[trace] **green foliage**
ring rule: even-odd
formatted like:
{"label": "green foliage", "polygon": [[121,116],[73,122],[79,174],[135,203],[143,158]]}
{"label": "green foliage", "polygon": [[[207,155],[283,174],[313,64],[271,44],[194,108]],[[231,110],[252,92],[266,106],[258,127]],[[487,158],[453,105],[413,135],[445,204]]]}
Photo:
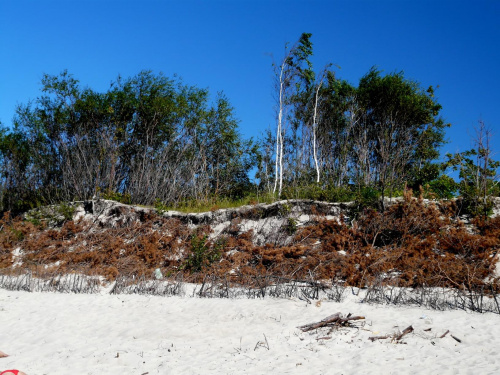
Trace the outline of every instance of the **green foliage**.
{"label": "green foliage", "polygon": [[372,209],[380,209],[380,203],[381,193],[377,190],[372,187],[368,186],[363,186],[356,191],[354,203],[351,207],[350,212],[350,216],[355,218],[359,216],[359,214],[363,213],[365,209],[369,208]]}
{"label": "green foliage", "polygon": [[288,217],[286,221],[285,230],[287,233],[290,236],[296,233],[298,228],[298,223],[297,219],[290,217]]}
{"label": "green foliage", "polygon": [[207,168],[211,171],[210,176],[210,192],[215,196],[220,196],[229,197],[233,199],[242,199],[252,188],[247,171],[256,163],[256,147],[251,140],[243,141],[237,129],[238,122],[233,115],[234,109],[230,104],[227,98],[221,93],[219,93],[214,107],[210,109],[207,115],[207,125],[203,135],[204,139],[204,151],[206,155]]}
{"label": "green foliage", "polygon": [[279,216],[284,217],[288,217],[288,215],[290,215],[292,208],[288,203],[281,203],[279,207]]}
{"label": "green foliage", "polygon": [[162,202],[161,200],[157,199],[156,200],[154,206],[155,209],[157,213],[161,215],[170,209],[169,208],[169,207]]}
{"label": "green foliage", "polygon": [[450,199],[454,197],[456,192],[458,188],[458,184],[456,183],[454,179],[446,175],[441,175],[436,179],[432,180],[425,186],[429,188],[424,190],[430,195],[434,195],[435,198],[440,199]]}
{"label": "green foliage", "polygon": [[264,203],[268,204],[275,201],[275,197],[271,194],[258,195],[254,193],[248,193],[240,199],[236,199],[220,197],[213,197],[206,200],[197,200],[191,199],[178,202],[174,204],[168,204],[157,199],[154,206],[158,213],[161,214],[167,211],[178,211],[187,213],[200,212],[206,212],[221,209],[226,209],[237,208],[242,206],[253,205],[260,203]]}
{"label": "green foliage", "polygon": [[[406,78],[403,73],[383,74],[373,67],[359,82],[358,88],[336,77],[335,72],[327,69],[319,82],[312,82],[295,71],[297,84],[287,103],[288,116],[283,120],[290,129],[280,137],[277,133],[268,132],[261,142],[258,176],[263,186],[272,191],[281,172],[276,176],[275,160],[283,158],[283,178],[282,197],[287,199],[311,197],[312,199],[341,201],[354,199],[348,185],[369,186],[379,191],[384,196],[403,190],[406,181],[410,187],[416,189],[439,177],[439,167],[431,162],[439,156],[439,148],[444,142],[444,132],[447,125],[439,115],[441,107],[434,95],[434,90],[431,86],[425,91],[417,81]],[[277,150],[276,145],[281,143],[283,137],[283,151]],[[334,186],[338,191],[329,187]]]}
{"label": "green foliage", "polygon": [[75,206],[71,205],[67,203],[62,203],[58,205],[56,205],[55,210],[58,215],[62,216],[62,217],[64,221],[62,222],[68,221],[73,219],[74,214],[76,210]]}
{"label": "green foliage", "polygon": [[311,184],[294,187],[288,187],[283,190],[282,197],[285,199],[307,199],[319,201],[338,202],[348,202],[355,199],[355,194],[350,186],[335,186],[333,185],[321,186],[312,182]]}
{"label": "green foliage", "polygon": [[371,202],[376,202],[380,197],[380,192],[378,191],[372,187],[368,186],[364,187],[363,187],[357,191],[356,197],[357,201],[370,203]]}
{"label": "green foliage", "polygon": [[382,76],[378,70],[372,68],[369,73],[360,80],[358,91],[360,105],[366,113],[366,126],[372,140],[374,154],[371,157],[371,167],[377,170],[378,179],[377,183],[384,197],[386,188],[394,189],[401,188],[408,174],[415,169],[420,170],[420,166],[439,156],[437,149],[444,141],[444,130],[447,125],[438,116],[441,106],[434,97],[432,87],[426,91],[421,88],[418,82],[406,79],[402,73],[395,73]]}
{"label": "green foliage", "polygon": [[439,163],[432,163],[428,162],[424,164],[424,165],[414,169],[410,172],[409,177],[407,184],[408,188],[410,188],[414,191],[419,191],[420,187],[424,187],[432,181],[437,180],[440,176],[441,172],[443,171],[444,165]]}
{"label": "green foliage", "polygon": [[23,231],[19,230],[12,226],[10,229],[11,232],[14,237],[15,241],[22,241],[25,237],[25,235]]}
{"label": "green foliage", "polygon": [[493,212],[494,202],[491,196],[482,196],[473,186],[460,183],[460,192],[462,208],[462,213],[470,215],[474,217],[481,216],[486,217],[490,216]]}
{"label": "green foliage", "polygon": [[102,199],[111,200],[125,204],[131,204],[132,202],[131,195],[128,193],[124,193],[113,191],[107,190],[105,191],[100,193],[100,196]]}
{"label": "green foliage", "polygon": [[213,263],[217,261],[221,258],[221,254],[220,250],[223,248],[224,244],[223,240],[218,241],[217,243],[213,244],[208,241],[208,235],[206,234],[198,235],[200,234],[194,234],[191,239],[191,252],[182,267],[184,269],[194,272],[201,272],[205,267],[209,267]]}
{"label": "green foliage", "polygon": [[458,190],[461,198],[463,213],[475,216],[487,217],[492,213],[493,203],[492,196],[498,194],[498,178],[497,171],[500,166],[500,162],[492,159],[490,146],[491,136],[491,131],[487,129],[484,123],[480,121],[478,129],[476,128],[475,148],[467,151],[455,154],[447,154],[447,166],[448,166],[459,172],[460,181],[458,184]]}
{"label": "green foliage", "polygon": [[72,220],[76,210],[75,206],[68,203],[61,203],[56,205],[44,206],[37,208],[31,210],[26,213],[25,218],[28,221],[37,226],[41,226],[42,224],[46,223],[50,226],[61,226],[66,222]]}
{"label": "green foliage", "polygon": [[[444,130],[448,126],[439,115],[441,107],[434,94],[434,88],[423,89],[417,81],[406,78],[402,72],[385,74],[374,68],[361,78],[357,87],[337,77],[329,65],[317,79],[310,59],[313,54],[312,35],[304,32],[279,65],[275,65],[279,87],[285,91],[281,104],[283,124],[278,133],[269,131],[262,141],[245,140],[240,134],[234,108],[223,93],[218,93],[211,104],[209,90],[187,85],[180,80],[145,70],[130,78],[118,77],[104,93],[83,86],[68,72],[43,76],[40,96],[30,103],[19,105],[11,128],[0,126],[0,211],[11,210],[20,212],[57,202],[88,199],[96,194],[120,202],[156,206],[159,213],[169,209],[196,211],[235,207],[253,202],[270,202],[278,198],[274,188],[279,175],[283,174],[283,186],[279,190],[281,198],[344,202],[356,200],[357,207],[373,206],[385,196],[401,193],[406,183],[415,191],[422,187],[428,196],[450,199],[458,189],[468,213],[485,215],[492,208],[488,197],[498,193],[499,187],[495,175],[499,164],[490,158],[488,145],[481,143],[475,149],[449,157],[445,167],[434,162],[444,141]],[[443,174],[446,165],[460,171],[461,182],[456,186],[453,180]],[[258,192],[265,191],[265,196],[258,196],[248,174],[257,166]],[[279,166],[276,177],[275,160],[283,156],[283,166]],[[275,155],[277,144],[284,154]]]}
{"label": "green foliage", "polygon": [[0,128],[0,185],[3,209],[30,209],[26,202],[35,202],[45,205],[53,202],[89,199],[96,194],[125,203],[152,205],[158,199],[171,205],[183,200],[207,200],[214,195],[223,198],[239,199],[247,195],[252,189],[248,174],[256,162],[256,147],[251,140],[243,140],[238,131],[234,110],[225,96],[220,92],[214,104],[210,104],[208,90],[185,85],[179,78],[170,79],[160,74],[144,71],[133,77],[125,79],[118,77],[104,93],[85,88],[65,70],[59,75],[43,75],[41,96],[32,102],[17,107],[13,130]]}

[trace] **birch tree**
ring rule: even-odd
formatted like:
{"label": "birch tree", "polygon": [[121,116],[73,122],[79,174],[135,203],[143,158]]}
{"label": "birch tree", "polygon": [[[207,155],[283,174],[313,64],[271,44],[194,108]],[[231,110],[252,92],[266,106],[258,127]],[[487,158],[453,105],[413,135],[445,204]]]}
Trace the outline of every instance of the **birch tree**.
{"label": "birch tree", "polygon": [[303,33],[296,44],[294,44],[291,48],[285,47],[285,55],[279,65],[274,64],[276,80],[277,104],[276,148],[275,149],[275,181],[273,190],[273,194],[281,195],[283,187],[284,165],[284,145],[288,123],[293,115],[292,111],[293,100],[297,98],[300,91],[304,88],[301,83],[305,81],[309,81],[313,78],[313,74],[310,61],[308,59],[312,54],[312,44],[310,40],[311,34],[307,33]]}

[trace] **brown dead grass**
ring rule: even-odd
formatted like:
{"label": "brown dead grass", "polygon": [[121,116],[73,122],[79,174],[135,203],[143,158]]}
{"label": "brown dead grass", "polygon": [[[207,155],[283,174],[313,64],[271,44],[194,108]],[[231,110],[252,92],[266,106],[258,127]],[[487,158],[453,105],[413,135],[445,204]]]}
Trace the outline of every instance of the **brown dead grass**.
{"label": "brown dead grass", "polygon": [[7,213],[0,221],[0,269],[11,270],[14,262],[12,254],[16,247],[22,248],[22,269],[32,270],[43,268],[47,274],[76,272],[91,275],[102,275],[111,281],[120,275],[151,276],[156,268],[160,268],[165,276],[184,273],[184,280],[201,282],[207,275],[228,278],[233,282],[247,282],[252,277],[266,275],[303,280],[328,280],[358,287],[379,283],[409,287],[448,287],[469,290],[476,290],[487,287],[498,292],[499,279],[493,279],[497,252],[500,246],[500,218],[473,221],[470,225],[466,225],[451,214],[453,207],[425,203],[422,199],[416,199],[407,193],[404,200],[390,207],[383,213],[372,210],[365,211],[351,227],[342,220],[327,220],[318,213],[314,223],[299,230],[287,246],[268,244],[259,247],[252,243],[252,232],[240,233],[238,229],[239,219],[235,218],[221,238],[206,241],[204,246],[210,254],[220,252],[216,260],[202,260],[201,272],[194,272],[185,265],[193,252],[193,236],[200,238],[211,232],[210,226],[199,228],[195,231],[176,219],[169,219],[151,214],[143,215],[135,223],[124,220],[114,227],[95,227],[92,223],[67,221],[61,228],[47,228],[43,225],[37,226],[19,219],[12,219]]}

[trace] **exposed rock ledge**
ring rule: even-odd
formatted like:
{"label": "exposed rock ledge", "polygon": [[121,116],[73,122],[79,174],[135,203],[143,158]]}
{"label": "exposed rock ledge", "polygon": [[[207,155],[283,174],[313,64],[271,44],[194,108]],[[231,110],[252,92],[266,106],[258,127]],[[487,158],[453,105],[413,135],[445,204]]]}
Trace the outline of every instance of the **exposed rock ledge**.
{"label": "exposed rock ledge", "polygon": [[[92,200],[67,203],[65,210],[61,210],[61,206],[48,206],[30,211],[24,216],[28,219],[42,218],[51,226],[57,226],[66,219],[81,220],[94,223],[95,228],[123,227],[138,222],[142,222],[154,215],[158,215],[171,219],[175,219],[192,228],[203,225],[208,225],[212,228],[211,237],[213,238],[225,233],[243,233],[252,230],[253,234],[252,239],[254,244],[261,245],[266,243],[285,244],[290,241],[296,229],[302,226],[316,222],[320,218],[340,220],[343,214],[345,218],[352,203],[333,203],[305,200],[286,200],[275,202],[271,204],[259,204],[227,209],[222,209],[200,213],[184,213],[176,211],[167,211],[160,214],[153,208],[129,205],[109,200]],[[73,213],[71,218],[65,217],[61,211]]]}
{"label": "exposed rock ledge", "polygon": [[[195,225],[209,225],[214,226],[238,218],[250,220],[259,220],[274,217],[293,217],[304,220],[307,218],[301,216],[321,215],[331,219],[338,217],[350,207],[353,203],[333,203],[305,200],[285,200],[267,204],[257,204],[228,209],[222,209],[199,213],[185,213],[177,211],[166,211],[159,215],[168,218],[175,218],[186,224]],[[74,221],[82,218],[92,220],[104,226],[116,224],[125,224],[132,221],[139,220],[147,214],[157,213],[156,209],[139,206],[128,205],[109,200],[92,200],[94,201],[72,202],[75,207]]]}
{"label": "exposed rock ledge", "polygon": [[[313,217],[321,216],[327,219],[339,219],[341,215],[348,216],[349,208],[353,207],[353,202],[336,203],[306,200],[283,200],[268,204],[261,204],[242,206],[237,208],[223,209],[199,213],[185,213],[177,211],[167,211],[159,214],[156,209],[141,206],[129,205],[110,200],[99,199],[86,201],[77,201],[66,204],[71,208],[72,220],[82,220],[91,221],[102,227],[122,226],[138,221],[143,221],[147,215],[158,214],[166,218],[176,219],[185,224],[195,227],[201,225],[210,225],[214,229],[223,224],[227,225],[236,219],[240,220],[239,225],[245,227],[244,223],[253,222],[260,222],[271,219],[280,221],[293,219],[298,226],[310,223]],[[32,210],[24,215],[28,219],[43,217],[50,225],[55,225],[59,222],[64,221],[65,217],[60,205],[52,205]],[[500,215],[500,198],[496,197],[494,201],[493,217]],[[398,201],[402,198],[396,198],[388,201],[389,204]]]}

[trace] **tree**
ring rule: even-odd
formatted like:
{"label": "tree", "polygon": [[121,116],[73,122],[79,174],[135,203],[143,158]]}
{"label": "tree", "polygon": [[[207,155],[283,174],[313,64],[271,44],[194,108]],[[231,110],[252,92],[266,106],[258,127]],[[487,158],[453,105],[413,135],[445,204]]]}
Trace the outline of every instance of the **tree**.
{"label": "tree", "polygon": [[11,132],[0,130],[0,158],[3,162],[0,177],[6,210],[28,201],[44,204],[77,199],[89,199],[95,195],[117,198],[124,197],[135,203],[152,205],[157,199],[169,205],[192,199],[201,200],[215,197],[240,196],[249,189],[248,170],[255,165],[254,145],[249,141],[244,141],[238,131],[233,109],[227,98],[220,93],[214,105],[209,104],[209,91],[186,85],[179,79],[172,79],[146,71],[127,79],[118,78],[106,92],[97,92],[89,88],[81,88],[78,81],[65,71],[57,76],[45,75],[42,81],[42,95],[34,101],[17,107],[14,128]]}
{"label": "tree", "polygon": [[366,114],[366,121],[365,126],[372,141],[372,150],[371,161],[373,165],[378,187],[382,195],[382,204],[387,189],[391,191],[401,187],[411,171],[419,171],[425,162],[438,156],[437,148],[444,142],[444,122],[438,115],[441,107],[434,98],[432,87],[425,92],[417,82],[405,79],[403,73],[395,73],[383,76],[376,69],[372,68],[369,73],[361,79],[358,90],[359,101]]}
{"label": "tree", "polygon": [[462,198],[463,203],[464,213],[479,216],[488,217],[493,207],[493,203],[491,196],[498,193],[498,176],[497,171],[500,166],[500,162],[493,160],[491,147],[492,131],[487,127],[483,121],[479,121],[478,125],[475,129],[475,135],[473,139],[474,148],[470,150],[452,155],[447,153],[447,165],[459,171],[459,192]]}
{"label": "tree", "polygon": [[293,117],[294,113],[287,113],[291,110],[294,100],[300,97],[302,90],[308,91],[304,88],[304,84],[309,85],[314,79],[314,75],[309,58],[312,54],[312,42],[310,41],[311,33],[303,33],[296,44],[289,49],[285,46],[285,56],[279,65],[275,65],[277,100],[277,121],[276,136],[275,171],[275,181],[273,191],[275,194],[278,187],[278,196],[281,196],[283,184],[283,163],[285,139],[286,135],[287,123]]}
{"label": "tree", "polygon": [[16,211],[30,208],[31,201],[36,202],[36,197],[33,196],[33,190],[31,189],[33,182],[33,178],[29,170],[31,150],[30,144],[26,138],[21,134],[10,131],[2,126],[0,126],[0,211],[7,210],[12,210]]}
{"label": "tree", "polygon": [[207,124],[204,132],[203,151],[206,159],[207,171],[209,176],[210,192],[215,196],[229,196],[233,198],[242,198],[244,194],[248,192],[251,185],[248,174],[248,170],[256,163],[255,154],[255,149],[252,140],[243,141],[238,131],[238,122],[234,116],[234,109],[230,104],[227,98],[223,93],[219,93],[214,107],[210,109],[207,115]]}
{"label": "tree", "polygon": [[328,71],[326,77],[326,82],[319,93],[321,98],[321,102],[318,109],[321,121],[318,122],[317,131],[319,162],[325,176],[325,183],[338,187],[349,183],[350,177],[348,173],[349,168],[353,170],[357,168],[358,163],[351,164],[351,159],[355,156],[352,154],[356,148],[355,139],[353,133],[360,121],[361,111],[356,98],[356,89],[346,81],[337,79],[333,71]]}

